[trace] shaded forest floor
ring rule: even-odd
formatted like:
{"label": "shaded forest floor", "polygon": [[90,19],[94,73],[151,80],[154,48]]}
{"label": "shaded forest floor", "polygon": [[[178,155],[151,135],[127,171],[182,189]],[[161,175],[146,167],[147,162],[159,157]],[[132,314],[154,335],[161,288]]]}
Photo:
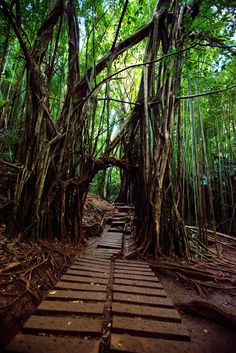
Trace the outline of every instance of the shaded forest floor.
{"label": "shaded forest floor", "polygon": [[[228,273],[228,278],[232,281],[232,285],[227,287],[233,288],[228,290],[216,289],[205,286],[202,292],[199,293],[198,288],[201,292],[201,289],[179,277],[177,274],[178,269],[170,271],[157,270],[158,276],[164,287],[167,293],[171,298],[181,315],[183,322],[187,328],[191,336],[192,348],[193,353],[236,353],[236,274]],[[224,256],[235,260],[236,251],[226,249]],[[157,264],[165,267],[166,261]],[[211,282],[208,281],[204,283],[211,285]],[[209,269],[205,263],[203,263],[207,270]],[[217,287],[217,280],[215,284]],[[211,263],[209,263],[211,269]]]}
{"label": "shaded forest floor", "polygon": [[[171,261],[167,259],[159,261],[154,261],[147,259],[163,284],[164,288],[180,311],[183,321],[190,333],[192,341],[192,353],[236,353],[236,273],[234,265],[236,249],[223,247],[222,252],[225,262],[218,263],[210,261],[187,263],[183,261]],[[83,251],[83,246],[77,247],[54,242],[43,241],[36,243],[13,241],[3,236],[4,228],[2,228],[0,238],[0,353],[4,352],[4,347],[33,312],[49,290],[54,287],[56,283],[71,264],[76,254]],[[113,212],[113,208],[106,202],[90,196],[85,209],[84,222],[84,232],[93,236],[101,231],[106,218]],[[219,308],[219,312],[215,312],[215,307]],[[227,261],[232,262],[228,267]],[[210,305],[214,305],[213,311]]]}

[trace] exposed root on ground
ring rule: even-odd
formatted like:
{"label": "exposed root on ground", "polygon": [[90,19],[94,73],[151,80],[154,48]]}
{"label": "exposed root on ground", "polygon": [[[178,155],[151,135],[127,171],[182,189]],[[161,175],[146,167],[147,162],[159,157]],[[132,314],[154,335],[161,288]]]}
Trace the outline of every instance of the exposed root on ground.
{"label": "exposed root on ground", "polygon": [[1,258],[0,267],[0,293],[1,299],[0,312],[13,305],[27,292],[32,298],[36,302],[40,300],[45,290],[47,290],[54,285],[62,273],[72,261],[75,253],[70,247],[59,243],[52,243],[44,241],[36,243],[24,242],[20,242],[16,239],[10,240],[3,236],[0,236],[0,254]]}
{"label": "exposed root on ground", "polygon": [[230,328],[230,329],[235,328],[236,328],[236,316],[226,312],[222,310],[218,307],[205,301],[199,301],[195,300],[188,303],[177,303],[175,304],[179,310],[185,312],[183,313],[198,315],[196,316],[201,316],[217,323],[218,324],[223,325]]}

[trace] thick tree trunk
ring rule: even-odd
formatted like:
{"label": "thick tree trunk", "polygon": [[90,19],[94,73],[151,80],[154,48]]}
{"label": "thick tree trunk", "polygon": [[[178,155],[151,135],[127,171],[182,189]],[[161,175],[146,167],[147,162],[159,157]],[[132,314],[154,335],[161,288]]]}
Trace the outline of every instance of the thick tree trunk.
{"label": "thick tree trunk", "polygon": [[[138,178],[133,178],[134,189],[139,191],[139,195],[134,195],[134,200],[138,217],[141,221],[137,224],[140,240],[140,252],[145,253],[149,251],[153,252],[156,256],[164,252],[168,254],[173,251],[177,254],[187,254],[186,237],[183,222],[178,211],[169,177],[169,167],[171,155],[171,139],[174,119],[176,114],[177,102],[176,98],[180,83],[182,64],[181,54],[176,54],[160,62],[157,69],[157,78],[155,82],[155,68],[153,64],[148,65],[148,75],[145,68],[140,90],[139,100],[143,105],[144,109],[139,111],[141,144],[139,148],[141,161],[139,165]],[[185,5],[181,6],[178,1],[159,1],[156,10],[156,20],[149,37],[145,59],[153,60],[157,55],[164,56],[174,51],[179,52],[183,47],[183,23],[186,10]]]}

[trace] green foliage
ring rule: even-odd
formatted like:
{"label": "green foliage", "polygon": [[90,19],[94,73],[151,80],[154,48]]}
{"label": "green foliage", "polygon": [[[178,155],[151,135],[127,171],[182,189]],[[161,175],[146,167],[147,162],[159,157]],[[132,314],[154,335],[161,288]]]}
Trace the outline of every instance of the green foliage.
{"label": "green foliage", "polygon": [[[180,95],[189,95],[187,79],[189,73],[191,78],[192,93],[214,91],[231,85],[236,73],[236,64],[233,53],[236,49],[226,47],[234,44],[235,21],[232,6],[228,7],[221,1],[206,1],[202,1],[199,15],[193,20],[190,16],[185,24],[188,35],[185,39],[185,47],[201,41],[202,46],[197,46],[183,54],[183,70]],[[107,64],[107,68],[90,81],[91,90],[97,86],[87,103],[86,111],[89,128],[89,136],[84,136],[84,143],[88,146],[92,145],[92,159],[106,153],[106,143],[112,140],[124,125],[132,112],[133,106],[124,102],[136,102],[142,75],[142,67],[130,68],[98,86],[107,76],[133,64],[142,63],[147,39],[126,51],[115,60]],[[25,95],[27,95],[27,78],[24,69],[25,63],[22,50],[9,22],[5,16],[0,16],[0,68],[2,62],[4,67],[0,77],[0,111],[2,121],[0,127],[4,132],[0,141],[1,158],[11,161],[15,161],[15,150],[22,140],[21,132],[24,121]],[[81,73],[82,78],[88,67],[93,67],[112,47],[124,4],[124,0],[80,0],[76,3],[80,33],[80,48],[79,52]],[[215,164],[215,157],[218,153],[217,137],[220,131],[221,151],[225,158],[235,158],[233,127],[235,127],[235,107],[233,103],[234,91],[226,91],[219,94],[200,98],[200,106],[207,147],[208,157],[213,171]],[[56,42],[60,27],[59,23],[55,26],[53,37],[48,46],[46,55],[41,67],[46,84],[55,49],[55,61],[51,80],[48,86],[50,101],[50,116],[55,123],[66,97],[68,65],[68,26],[65,15],[59,36],[58,46]],[[22,24],[22,37],[29,52],[36,40],[38,30],[54,2],[37,0],[30,1],[22,0],[20,4],[20,20]],[[156,0],[130,0],[119,33],[117,43],[123,40],[143,26],[152,18],[153,10],[156,4]],[[184,119],[183,132],[185,140],[184,155],[190,179],[192,176],[192,155],[191,150],[193,142],[190,131],[189,102],[182,109]],[[119,171],[114,168],[107,171],[104,187],[106,196],[114,199],[118,192],[120,181]],[[100,185],[102,172],[96,175],[91,187],[91,191],[97,193]],[[202,138],[199,134],[198,158],[203,171],[202,154]],[[175,131],[173,150],[177,161],[177,144]],[[192,1],[183,0],[180,3],[189,5]],[[13,14],[17,14],[16,3],[14,1]],[[195,117],[196,129],[199,133],[199,123]],[[175,68],[169,70],[169,74],[175,75]],[[158,62],[155,67],[157,76],[159,66]],[[120,157],[120,148],[114,154]],[[172,57],[165,59],[167,63],[172,61]],[[198,104],[194,102],[195,112],[198,108]],[[8,35],[10,41],[6,47]],[[81,157],[78,151],[77,160]]]}

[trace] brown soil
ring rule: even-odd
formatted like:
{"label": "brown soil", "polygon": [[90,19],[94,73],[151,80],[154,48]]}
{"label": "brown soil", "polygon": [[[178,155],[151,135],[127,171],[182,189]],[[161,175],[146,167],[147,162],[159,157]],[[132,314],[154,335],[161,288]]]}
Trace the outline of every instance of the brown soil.
{"label": "brown soil", "polygon": [[[203,287],[205,291],[199,294],[196,287],[180,279],[176,273],[178,271],[156,271],[158,277],[162,283],[167,293],[172,299],[174,303],[179,309],[183,322],[189,331],[191,336],[192,348],[192,353],[236,353],[236,273],[225,273],[224,276],[228,278],[232,282],[234,289],[229,291],[220,289],[207,288],[207,284],[211,282],[206,282],[206,286]],[[194,301],[209,303],[227,314],[232,315],[234,321],[230,322],[226,318],[216,315],[209,310],[198,309],[194,312],[188,312],[188,310],[181,310],[181,304],[193,302]],[[232,261],[235,260],[236,250],[232,249],[224,248],[223,251],[224,258]],[[208,265],[212,265],[214,263],[209,262],[209,264],[203,263],[206,269],[209,270]],[[217,281],[213,284],[217,285]]]}
{"label": "brown soil", "polygon": [[[236,353],[236,329],[234,328],[226,327],[222,321],[222,324],[214,322],[212,317],[206,318],[194,314],[188,314],[180,310],[179,309],[183,322],[190,333],[192,345],[192,353]],[[180,303],[188,303],[194,300],[203,300],[213,304],[222,306],[223,305],[230,311],[234,311],[235,313],[236,298],[230,296],[226,293],[219,292],[217,293],[209,293],[206,297],[202,298],[198,295],[194,289],[187,286],[174,279],[162,274],[158,275],[167,293],[173,300],[174,304]]]}
{"label": "brown soil", "polygon": [[1,235],[0,240],[0,352],[3,352],[4,345],[8,343],[22,326],[29,316],[33,313],[48,291],[55,286],[61,276],[73,261],[76,251],[75,247],[73,247],[55,242],[51,243],[45,241],[40,243],[18,242],[17,240],[11,241]]}

